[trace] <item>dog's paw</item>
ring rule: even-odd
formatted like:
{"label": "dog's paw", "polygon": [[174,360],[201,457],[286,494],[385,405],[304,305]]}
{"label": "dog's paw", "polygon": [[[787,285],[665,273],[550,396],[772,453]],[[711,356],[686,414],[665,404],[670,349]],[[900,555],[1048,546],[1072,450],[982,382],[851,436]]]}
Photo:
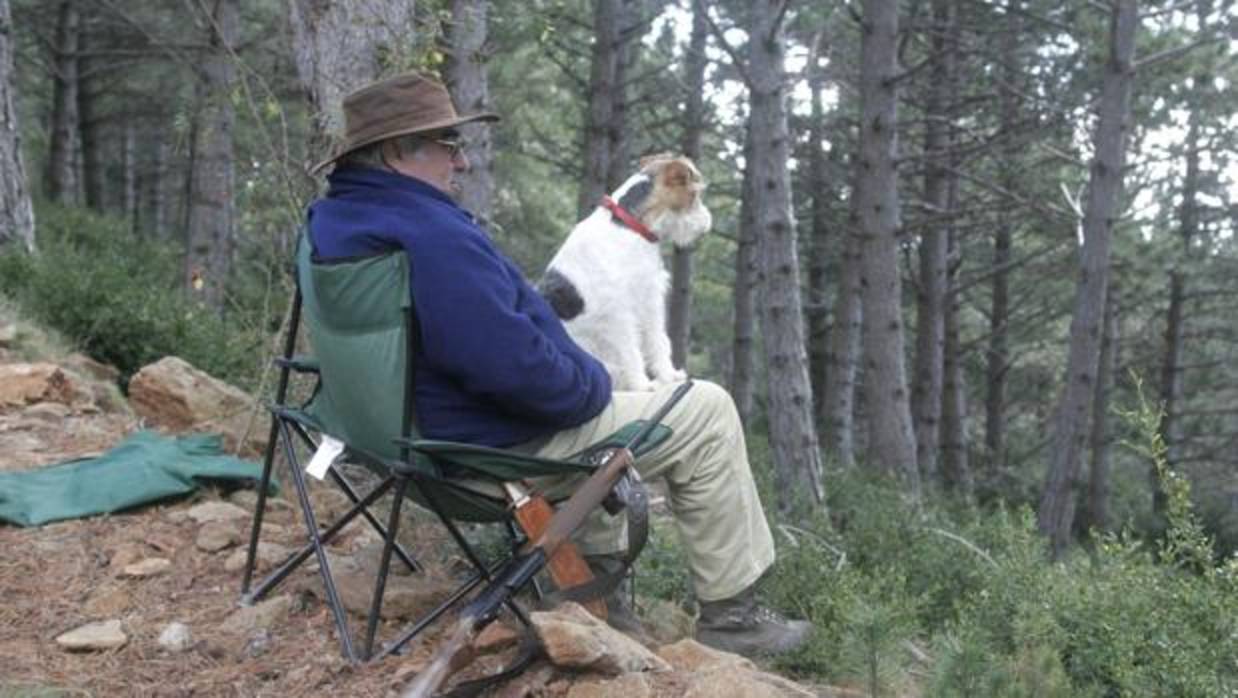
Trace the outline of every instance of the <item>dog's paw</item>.
{"label": "dog's paw", "polygon": [[674,369],[673,368],[658,373],[654,378],[654,382],[659,386],[673,384],[682,382],[687,379],[687,374],[684,370]]}

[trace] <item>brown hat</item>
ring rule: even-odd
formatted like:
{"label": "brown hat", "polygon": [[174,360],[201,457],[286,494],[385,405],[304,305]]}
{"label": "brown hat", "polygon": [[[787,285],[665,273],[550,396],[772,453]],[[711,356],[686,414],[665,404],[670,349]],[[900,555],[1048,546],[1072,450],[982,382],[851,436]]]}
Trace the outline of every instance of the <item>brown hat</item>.
{"label": "brown hat", "polygon": [[316,173],[346,154],[361,147],[398,136],[441,130],[476,121],[498,121],[500,116],[487,112],[462,116],[457,114],[447,89],[440,83],[417,73],[409,72],[373,83],[346,96],[343,102],[345,129],[343,137],[331,156],[313,167],[310,172]]}

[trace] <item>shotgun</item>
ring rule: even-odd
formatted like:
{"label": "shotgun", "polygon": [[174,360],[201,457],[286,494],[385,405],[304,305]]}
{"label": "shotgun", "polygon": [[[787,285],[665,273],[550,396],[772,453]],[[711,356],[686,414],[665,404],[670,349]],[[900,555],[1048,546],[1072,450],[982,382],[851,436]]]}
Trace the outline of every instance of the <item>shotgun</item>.
{"label": "shotgun", "polygon": [[691,379],[678,387],[670,397],[648,421],[624,446],[613,449],[599,467],[592,474],[553,515],[542,533],[523,547],[500,571],[475,599],[463,608],[447,637],[430,663],[401,694],[402,698],[430,698],[455,670],[467,663],[473,640],[498,614],[506,602],[541,570],[555,553],[583,523],[587,516],[605,501],[612,490],[634,463],[634,452],[692,385]]}

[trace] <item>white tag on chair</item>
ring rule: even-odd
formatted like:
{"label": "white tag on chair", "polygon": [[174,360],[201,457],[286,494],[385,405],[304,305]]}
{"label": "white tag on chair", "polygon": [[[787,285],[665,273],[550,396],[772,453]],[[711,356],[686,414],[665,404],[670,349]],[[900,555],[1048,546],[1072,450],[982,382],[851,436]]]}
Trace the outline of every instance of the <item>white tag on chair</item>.
{"label": "white tag on chair", "polygon": [[324,479],[329,468],[339,458],[345,447],[345,443],[327,435],[323,435],[321,442],[305,469],[308,474],[320,480]]}

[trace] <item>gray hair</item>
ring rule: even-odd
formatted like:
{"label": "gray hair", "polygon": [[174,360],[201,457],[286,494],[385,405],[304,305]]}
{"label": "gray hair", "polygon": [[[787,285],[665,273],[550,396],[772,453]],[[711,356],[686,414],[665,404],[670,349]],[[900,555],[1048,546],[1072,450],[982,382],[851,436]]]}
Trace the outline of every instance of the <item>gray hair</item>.
{"label": "gray hair", "polygon": [[337,167],[355,166],[382,169],[389,169],[384,159],[383,152],[384,144],[393,143],[398,153],[402,155],[414,153],[428,142],[423,134],[407,134],[383,140],[360,147],[340,157],[338,161]]}

